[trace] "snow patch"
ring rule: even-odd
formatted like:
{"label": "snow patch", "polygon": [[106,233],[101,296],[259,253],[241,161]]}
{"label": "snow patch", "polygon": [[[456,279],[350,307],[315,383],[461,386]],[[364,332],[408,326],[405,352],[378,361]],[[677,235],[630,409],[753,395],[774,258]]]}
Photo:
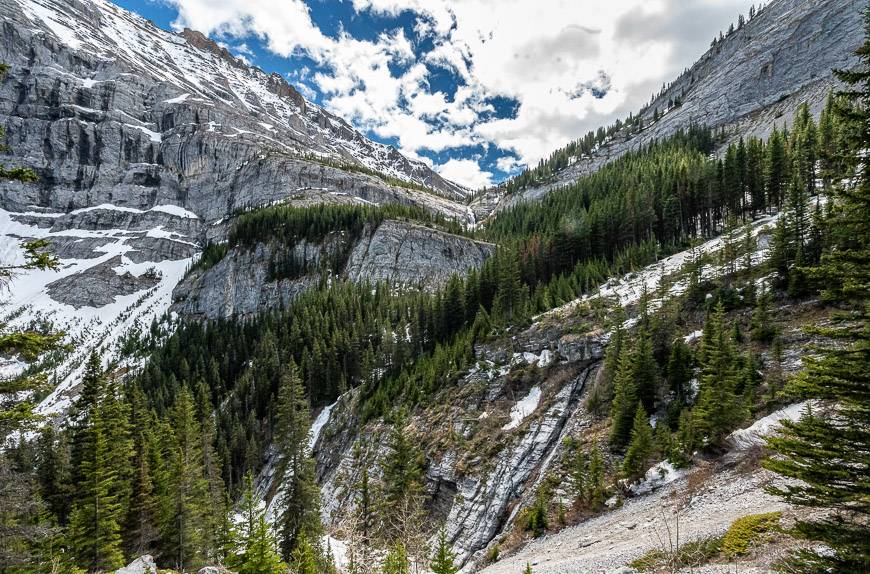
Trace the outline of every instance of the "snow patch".
{"label": "snow patch", "polygon": [[632,493],[638,495],[645,494],[671,483],[681,478],[686,474],[686,470],[677,469],[668,461],[662,461],[649,469],[646,473],[643,479],[631,485],[629,489]]}
{"label": "snow patch", "polygon": [[756,446],[765,444],[766,438],[774,434],[781,426],[783,420],[794,422],[801,418],[808,408],[812,409],[816,405],[816,401],[803,401],[778,410],[756,421],[748,427],[734,431],[729,435],[728,440],[732,447],[738,450],[744,450]]}
{"label": "snow patch", "polygon": [[142,126],[131,124],[123,124],[126,126],[135,129],[137,129],[148,135],[153,143],[162,143],[162,134],[148,129]]}
{"label": "snow patch", "polygon": [[517,428],[522,422],[522,421],[536,410],[539,404],[541,396],[541,391],[540,387],[536,385],[530,389],[529,393],[515,404],[510,411],[510,416],[511,420],[502,427],[502,430],[511,430]]}

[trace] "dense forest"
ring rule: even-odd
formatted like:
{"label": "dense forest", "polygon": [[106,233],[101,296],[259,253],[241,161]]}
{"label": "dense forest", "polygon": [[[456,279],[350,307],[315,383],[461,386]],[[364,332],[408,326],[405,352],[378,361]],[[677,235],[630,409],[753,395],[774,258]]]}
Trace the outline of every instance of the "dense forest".
{"label": "dense forest", "polygon": [[[245,574],[293,571],[302,574],[333,571],[329,547],[322,542],[318,490],[307,442],[311,411],[331,403],[347,389],[361,387],[361,422],[381,418],[390,423],[389,453],[378,461],[381,477],[353,485],[363,502],[356,520],[362,538],[388,550],[382,565],[387,574],[407,573],[410,557],[429,554],[409,534],[426,530],[420,516],[424,460],[419,449],[402,430],[404,417],[456,382],[474,359],[474,345],[528,324],[533,315],[592,291],[611,276],[634,270],[721,232],[738,239],[742,225],[763,213],[780,211],[769,264],[777,279],[773,287],[789,297],[820,296],[849,315],[849,323],[829,334],[844,339],[845,347],[809,361],[807,372],[788,385],[777,380],[775,392],[825,398],[838,405],[832,416],[795,422],[771,447],[782,455],[767,464],[808,484],[780,493],[798,504],[835,506],[836,518],[798,525],[797,534],[827,544],[833,552],[823,555],[807,550],[792,559],[798,571],[859,571],[866,566],[866,460],[837,466],[856,452],[867,452],[867,315],[870,194],[864,152],[870,146],[867,113],[870,48],[864,47],[862,69],[841,74],[856,90],[830,96],[818,122],[802,105],[788,128],[777,130],[765,141],[753,138],[732,143],[717,157],[718,136],[700,125],[621,157],[596,173],[536,201],[505,210],[476,235],[499,243],[500,249],[479,269],[431,294],[384,284],[354,284],[323,268],[320,284],[286,307],[247,321],[227,320],[176,325],[158,323],[130,350],[145,367],[129,374],[91,354],[69,425],[59,429],[45,424],[35,441],[23,441],[0,459],[2,486],[0,572],[107,572],[146,551],[181,571],[219,562]],[[763,290],[740,295],[727,283],[714,288],[695,284],[686,297],[708,313],[700,343],[695,351],[673,337],[666,310],[648,313],[643,303],[631,333],[616,329],[604,363],[605,383],[590,406],[611,419],[609,447],[621,464],[605,469],[600,451],[577,449],[571,484],[578,502],[598,511],[615,478],[638,478],[655,459],[686,465],[697,449],[715,449],[728,433],[771,400],[773,382],[758,380],[757,358],[739,345],[747,338],[775,347],[778,335],[770,326],[770,298]],[[280,207],[240,214],[230,232],[229,247],[271,240],[292,244],[342,231],[351,235],[390,216],[462,230],[411,207],[319,207],[304,209]],[[272,530],[257,502],[253,481],[270,447],[277,453],[281,511]],[[37,354],[59,342],[50,335],[22,340],[19,334],[3,334],[4,349]],[[548,530],[548,498],[543,491],[538,504],[525,514],[528,529],[537,534]],[[456,572],[443,532],[431,556],[434,572]],[[735,265],[752,247],[733,238],[726,263],[735,277],[752,267]],[[35,424],[26,408],[3,418],[4,434]],[[755,308],[750,325],[729,324],[726,313],[738,304]],[[30,245],[28,265],[45,268],[55,264],[39,243]],[[202,265],[218,262],[226,247],[207,248]],[[601,131],[579,147],[584,154],[601,144],[607,133]],[[666,424],[650,427],[649,414],[664,411]],[[519,186],[562,164],[554,159]],[[3,176],[29,181],[28,174],[3,172]],[[689,391],[692,376],[697,376],[697,395]],[[373,456],[358,445],[359,459]],[[14,390],[37,386],[18,381]]]}

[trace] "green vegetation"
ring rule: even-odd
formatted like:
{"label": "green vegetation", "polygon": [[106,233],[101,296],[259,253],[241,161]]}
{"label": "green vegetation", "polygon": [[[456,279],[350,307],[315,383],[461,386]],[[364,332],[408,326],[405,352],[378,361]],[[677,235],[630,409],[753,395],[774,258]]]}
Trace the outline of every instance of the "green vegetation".
{"label": "green vegetation", "polygon": [[[844,345],[807,361],[807,370],[786,388],[793,397],[823,399],[831,411],[786,425],[784,435],[770,442],[777,456],[766,463],[773,470],[802,481],[776,491],[794,503],[835,509],[832,517],[798,524],[795,532],[834,550],[824,556],[805,549],[793,561],[805,572],[866,570],[867,477],[868,400],[870,261],[870,191],[867,180],[867,95],[857,92],[829,100],[817,127],[806,105],[798,110],[790,131],[775,131],[766,142],[750,139],[729,145],[722,159],[712,158],[714,134],[698,126],[648,145],[536,203],[520,204],[499,214],[480,235],[501,245],[483,266],[432,294],[385,284],[355,284],[333,277],[347,251],[338,248],[316,286],[285,307],[252,319],[186,323],[165,337],[156,325],[137,351],[149,355],[141,370],[122,381],[93,354],[68,429],[44,431],[35,444],[23,443],[0,458],[0,478],[33,476],[36,482],[0,502],[0,534],[39,530],[40,536],[11,535],[0,568],[21,560],[99,571],[112,569],[146,551],[182,571],[225,561],[244,572],[330,572],[329,557],[320,542],[319,502],[307,440],[311,409],[328,405],[347,389],[356,388],[360,423],[383,418],[390,449],[379,459],[359,445],[353,463],[365,470],[345,485],[361,503],[352,513],[360,547],[389,548],[382,571],[400,574],[427,560],[424,483],[426,458],[408,413],[432,403],[441,390],[455,384],[475,358],[475,345],[527,326],[532,316],[593,290],[614,275],[629,272],[706,237],[725,231],[719,261],[699,258],[686,264],[687,293],[650,313],[650,294],[642,296],[632,333],[616,330],[590,408],[609,419],[609,443],[615,454],[606,461],[597,444],[574,448],[566,462],[576,509],[598,513],[619,477],[637,479],[658,459],[686,466],[697,449],[716,449],[751,413],[770,409],[782,401],[780,380],[760,378],[759,353],[764,349],[775,363],[781,355],[781,341],[771,315],[772,298],[817,296],[846,313],[840,324],[818,332],[841,339]],[[239,214],[226,245],[208,246],[199,265],[214,265],[231,247],[273,242],[284,248],[340,236],[343,249],[366,228],[391,217],[462,232],[462,228],[417,208],[322,205],[305,209],[280,206]],[[736,523],[723,540],[700,541],[639,559],[638,568],[656,568],[664,562],[691,566],[721,553],[740,554],[776,520],[749,516]],[[276,539],[254,503],[250,476],[260,470],[267,445],[275,445],[283,491]],[[739,224],[774,209],[783,210],[773,239],[771,269],[753,267],[751,233]],[[545,180],[572,156],[602,144],[605,130],[516,180],[515,189]],[[551,527],[552,488],[546,482],[520,521],[534,536]],[[0,338],[10,351],[34,357],[58,342],[46,333]],[[684,310],[707,315],[699,344],[693,350],[674,327]],[[456,571],[443,531],[433,561],[437,572]],[[864,68],[842,75],[862,89],[870,75],[870,47],[863,48]],[[302,262],[274,260],[272,277],[295,276]],[[3,411],[3,424],[15,429],[31,419],[27,411]],[[32,266],[52,268],[43,243],[30,248]],[[246,525],[233,528],[227,518],[232,502],[240,499]],[[754,279],[775,270],[774,291],[755,292]],[[725,275],[710,282],[701,278],[703,264],[719,265]],[[827,207],[813,197],[830,197]],[[367,472],[378,464],[378,479]]]}
{"label": "green vegetation", "polygon": [[779,521],[781,517],[781,512],[771,512],[773,513],[758,514],[745,516],[734,521],[722,538],[721,551],[726,557],[733,557],[742,555],[749,551],[752,546],[760,542],[763,535],[779,528]]}
{"label": "green vegetation", "polygon": [[[799,211],[795,210],[789,235],[798,241],[789,275],[820,289],[824,300],[841,308],[843,312],[832,328],[818,328],[813,331],[836,339],[840,346],[816,350],[818,355],[804,357],[804,371],[788,383],[787,391],[792,397],[822,399],[826,405],[824,414],[813,412],[796,422],[784,424],[784,431],[768,443],[776,455],[765,463],[767,467],[795,481],[773,491],[792,503],[813,508],[830,508],[833,512],[821,518],[798,521],[794,529],[797,536],[816,544],[795,553],[785,567],[796,572],[858,572],[870,570],[870,550],[867,527],[870,516],[870,409],[870,226],[870,182],[867,150],[870,145],[870,13],[865,12],[865,43],[856,51],[860,62],[855,69],[836,72],[847,87],[823,117],[820,155],[823,161],[822,175],[825,182],[835,182],[831,208],[824,220],[824,248],[818,266],[809,263],[799,236]],[[794,291],[802,286],[794,281],[789,286]],[[817,551],[818,543],[831,551]],[[805,167],[811,170],[809,153]]]}

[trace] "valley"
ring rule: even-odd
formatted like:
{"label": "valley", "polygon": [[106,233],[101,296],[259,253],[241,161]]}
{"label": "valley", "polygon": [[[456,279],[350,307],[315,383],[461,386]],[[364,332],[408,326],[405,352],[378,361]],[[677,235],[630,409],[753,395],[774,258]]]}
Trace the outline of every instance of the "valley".
{"label": "valley", "polygon": [[429,163],[376,140],[303,94],[280,75],[262,71],[208,36],[187,28],[172,32],[106,0],[0,0],[0,118],[6,147],[0,168],[0,434],[5,438],[0,458],[0,572],[302,574],[739,572],[858,572],[868,565],[866,511],[868,226],[866,5],[854,0],[773,0],[716,38],[706,53],[629,117],[579,138],[502,182],[476,191],[450,181]]}

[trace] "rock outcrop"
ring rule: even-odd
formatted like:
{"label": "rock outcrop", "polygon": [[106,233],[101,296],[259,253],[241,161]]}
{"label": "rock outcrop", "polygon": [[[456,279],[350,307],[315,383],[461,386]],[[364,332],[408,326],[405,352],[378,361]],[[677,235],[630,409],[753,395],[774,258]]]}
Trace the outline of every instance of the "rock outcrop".
{"label": "rock outcrop", "polygon": [[122,264],[121,255],[80,272],[69,275],[48,284],[46,289],[51,298],[60,303],[72,306],[77,309],[83,307],[102,307],[114,302],[117,297],[131,294],[149,289],[160,283],[161,276],[156,267],[148,270],[137,276],[128,271],[118,272],[114,269]]}
{"label": "rock outcrop", "polygon": [[[465,275],[469,270],[479,267],[493,251],[496,246],[404,221],[386,220],[373,229],[365,228],[358,238],[341,232],[330,233],[320,244],[303,240],[290,247],[276,242],[258,244],[252,248],[235,247],[219,262],[209,269],[195,270],[175,289],[173,310],[183,316],[196,318],[247,317],[266,309],[288,304],[301,293],[317,284],[325,269],[356,282],[371,281],[388,281],[394,285],[434,290],[444,285],[453,274]],[[289,275],[273,272],[283,261],[292,261],[295,272]]]}
{"label": "rock outcrop", "polygon": [[471,240],[408,222],[388,220],[384,222],[367,237],[358,242],[351,253],[345,271],[352,281],[387,281],[393,284],[418,287],[431,291],[443,286],[452,275],[465,275],[470,269],[479,267],[494,250],[496,245]]}

